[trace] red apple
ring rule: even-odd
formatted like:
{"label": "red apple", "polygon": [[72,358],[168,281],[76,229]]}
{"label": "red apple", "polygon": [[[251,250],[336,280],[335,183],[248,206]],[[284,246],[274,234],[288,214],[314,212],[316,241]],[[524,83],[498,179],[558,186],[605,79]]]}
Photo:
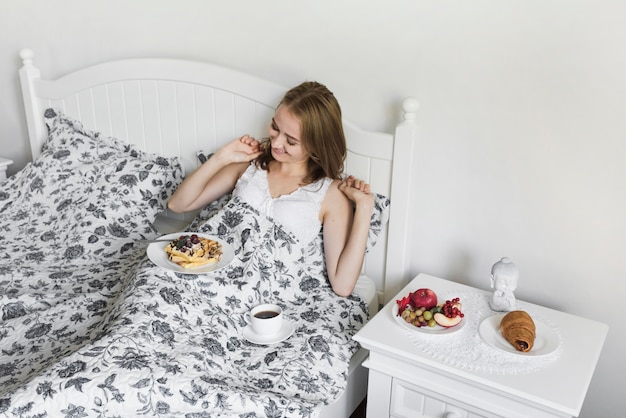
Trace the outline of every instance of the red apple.
{"label": "red apple", "polygon": [[434,291],[430,289],[425,288],[421,288],[410,294],[411,305],[415,308],[422,308],[431,309],[437,305],[437,297]]}
{"label": "red apple", "polygon": [[451,327],[458,325],[461,322],[462,318],[460,315],[453,318],[450,318],[446,316],[442,313],[436,313],[433,317],[438,325],[448,328]]}

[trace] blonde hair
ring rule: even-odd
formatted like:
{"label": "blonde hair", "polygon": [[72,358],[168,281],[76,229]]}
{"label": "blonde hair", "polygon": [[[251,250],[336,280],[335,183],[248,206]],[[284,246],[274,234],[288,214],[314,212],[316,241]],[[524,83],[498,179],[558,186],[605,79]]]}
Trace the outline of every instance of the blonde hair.
{"label": "blonde hair", "polygon": [[[286,92],[278,107],[285,106],[299,121],[301,125],[301,144],[309,156],[307,173],[304,179],[305,185],[314,182],[324,177],[328,177],[332,179],[340,179],[343,172],[347,150],[345,137],[343,129],[341,109],[339,104],[332,92],[323,85],[317,82],[304,82]],[[263,155],[257,159],[256,164],[264,169],[268,169],[269,164],[273,159],[268,139]]]}

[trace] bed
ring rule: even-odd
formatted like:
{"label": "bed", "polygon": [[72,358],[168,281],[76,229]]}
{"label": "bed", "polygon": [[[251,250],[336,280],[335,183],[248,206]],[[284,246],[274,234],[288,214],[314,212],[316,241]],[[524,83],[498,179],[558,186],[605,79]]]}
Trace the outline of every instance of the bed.
{"label": "bed", "polygon": [[[3,316],[0,325],[0,413],[10,415],[88,416],[291,417],[348,417],[366,395],[367,373],[361,365],[367,354],[351,337],[409,279],[407,251],[411,163],[417,131],[415,120],[417,101],[408,98],[402,103],[403,115],[393,134],[365,131],[344,120],[349,152],[344,171],[369,181],[378,197],[366,257],[355,293],[347,298],[336,297],[325,280],[320,245],[302,245],[275,223],[259,228],[256,209],[228,196],[190,215],[169,214],[165,204],[180,182],[220,145],[244,133],[263,137],[274,109],[287,88],[240,72],[206,63],[167,59],[131,59],[98,64],[49,81],[41,77],[30,49],[19,51],[23,64],[19,71],[33,162],[2,183],[0,190],[0,308]],[[186,231],[220,236],[234,249],[233,261],[222,269],[202,274],[177,272],[155,263],[146,252],[159,236]],[[242,336],[245,310],[265,300],[280,304],[295,330],[287,339],[273,344],[255,344]]]}

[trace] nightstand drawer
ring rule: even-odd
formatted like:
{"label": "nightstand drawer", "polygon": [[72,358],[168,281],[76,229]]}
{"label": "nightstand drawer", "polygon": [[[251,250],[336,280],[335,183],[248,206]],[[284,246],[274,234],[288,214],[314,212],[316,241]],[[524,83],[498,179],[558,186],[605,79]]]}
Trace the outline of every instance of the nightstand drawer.
{"label": "nightstand drawer", "polygon": [[486,418],[495,416],[476,408],[445,397],[429,393],[427,389],[412,385],[399,379],[394,379],[392,385],[392,389],[390,409],[390,416],[394,418]]}

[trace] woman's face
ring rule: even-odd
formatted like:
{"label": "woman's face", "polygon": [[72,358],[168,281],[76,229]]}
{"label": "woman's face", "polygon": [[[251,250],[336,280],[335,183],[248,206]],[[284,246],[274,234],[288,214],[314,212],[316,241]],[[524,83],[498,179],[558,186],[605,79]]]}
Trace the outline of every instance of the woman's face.
{"label": "woman's face", "polygon": [[300,122],[285,105],[280,105],[276,111],[269,128],[269,132],[271,147],[271,152],[274,159],[280,162],[297,162],[306,161],[309,157],[308,153],[303,148],[301,138],[301,126]]}

